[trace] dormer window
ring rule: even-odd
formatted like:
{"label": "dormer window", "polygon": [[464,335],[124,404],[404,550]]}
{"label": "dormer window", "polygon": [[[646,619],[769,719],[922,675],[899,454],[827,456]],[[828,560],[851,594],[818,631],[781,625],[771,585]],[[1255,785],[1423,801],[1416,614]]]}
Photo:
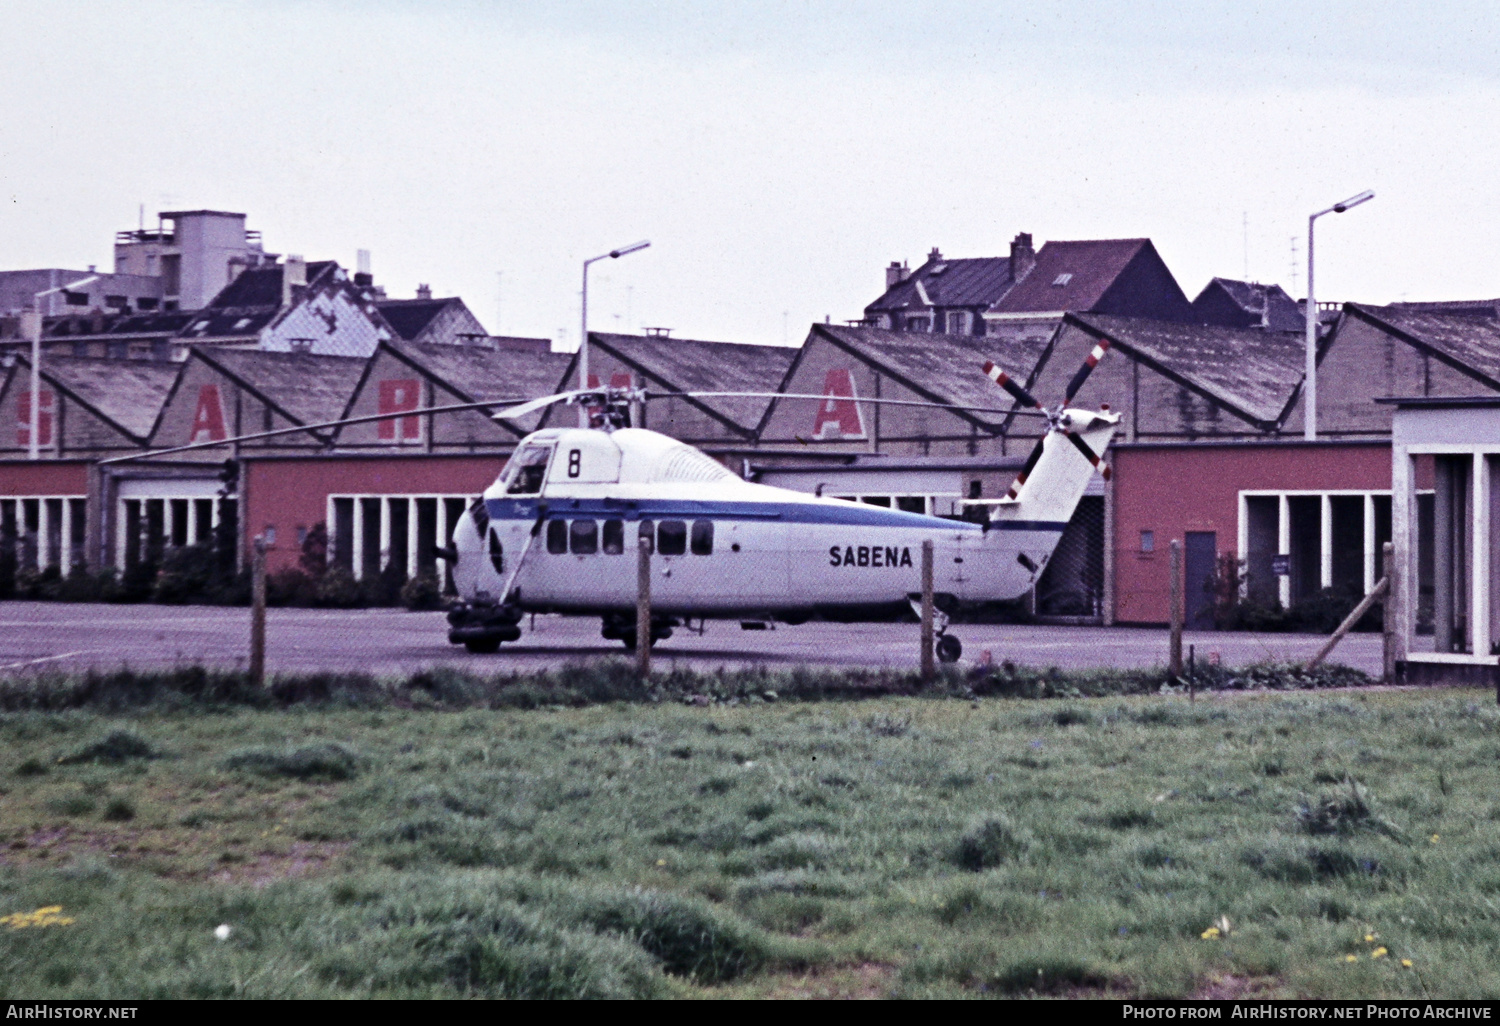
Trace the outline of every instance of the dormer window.
{"label": "dormer window", "polygon": [[1073,276],[1071,273],[1059,273],[1051,284],[1057,287],[1067,286],[1070,282]]}

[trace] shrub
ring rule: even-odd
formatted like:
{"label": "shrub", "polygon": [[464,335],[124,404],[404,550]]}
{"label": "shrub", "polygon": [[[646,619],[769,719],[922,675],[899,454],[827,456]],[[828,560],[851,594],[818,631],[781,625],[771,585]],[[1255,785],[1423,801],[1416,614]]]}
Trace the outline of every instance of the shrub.
{"label": "shrub", "polygon": [[102,816],[106,821],[124,822],[134,819],[136,812],[135,806],[128,798],[117,797],[110,800],[103,811]]}
{"label": "shrub", "polygon": [[953,861],[965,869],[976,872],[995,867],[1024,855],[1032,843],[1029,833],[1017,827],[1004,815],[986,817],[976,822],[961,836],[954,852]]}
{"label": "shrub", "polygon": [[407,609],[415,611],[436,610],[442,608],[443,600],[440,582],[434,572],[424,572],[406,582],[400,589],[400,601]]}
{"label": "shrub", "polygon": [[356,581],[348,568],[335,564],[315,583],[314,592],[317,603],[323,606],[337,608],[351,608],[359,605],[362,599],[360,583]]}
{"label": "shrub", "polygon": [[293,567],[283,569],[267,575],[266,588],[268,606],[310,606],[315,604],[317,598],[316,585],[313,579],[300,568]]}

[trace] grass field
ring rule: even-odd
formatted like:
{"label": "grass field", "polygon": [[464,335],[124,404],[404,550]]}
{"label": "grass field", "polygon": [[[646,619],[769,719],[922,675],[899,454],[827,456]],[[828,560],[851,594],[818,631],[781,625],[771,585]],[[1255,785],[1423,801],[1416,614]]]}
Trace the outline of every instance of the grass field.
{"label": "grass field", "polygon": [[1359,691],[1055,700],[889,697],[871,701],[599,704],[578,708],[460,710],[200,707],[110,715],[79,711],[0,713],[0,916],[0,997],[409,996],[1496,996],[1500,994],[1500,737],[1493,695],[1475,691]]}

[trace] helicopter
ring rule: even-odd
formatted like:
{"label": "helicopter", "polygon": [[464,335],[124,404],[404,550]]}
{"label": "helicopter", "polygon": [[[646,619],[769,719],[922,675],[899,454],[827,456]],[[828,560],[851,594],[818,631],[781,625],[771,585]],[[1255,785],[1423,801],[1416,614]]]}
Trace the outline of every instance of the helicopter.
{"label": "helicopter", "polygon": [[[1115,413],[1070,408],[1070,402],[1108,347],[1101,342],[1070,381],[1062,403],[1048,409],[991,361],[982,370],[1017,402],[1009,412],[1046,418],[1046,428],[1005,497],[968,501],[981,515],[974,519],[951,519],[804,493],[744,480],[700,450],[658,432],[631,426],[631,411],[652,398],[766,395],[736,392],[652,393],[626,388],[582,389],[545,396],[493,414],[512,421],[553,404],[580,405],[589,411],[587,428],[545,428],[524,436],[499,478],[464,512],[442,557],[448,561],[459,599],[448,609],[449,641],[486,654],[521,637],[524,613],[558,613],[601,617],[601,635],[633,649],[642,642],[654,645],[691,618],[797,625],[816,617],[846,622],[887,617],[920,604],[922,544],[933,542],[936,654],[945,663],[961,658],[962,643],[948,631],[948,612],[961,602],[1005,600],[1022,596],[1042,573],[1095,470],[1110,476],[1102,457],[1119,421]],[[636,610],[640,538],[649,549],[652,620],[649,639],[637,638]],[[827,396],[774,394],[780,399],[827,400]],[[901,400],[860,400],[932,406]]]}

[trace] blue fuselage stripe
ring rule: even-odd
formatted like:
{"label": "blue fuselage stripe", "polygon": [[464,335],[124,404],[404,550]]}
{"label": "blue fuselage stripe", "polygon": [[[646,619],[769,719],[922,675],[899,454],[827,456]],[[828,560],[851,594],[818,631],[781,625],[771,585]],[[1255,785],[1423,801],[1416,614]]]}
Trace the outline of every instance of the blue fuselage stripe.
{"label": "blue fuselage stripe", "polygon": [[[918,528],[958,531],[981,531],[979,524],[866,505],[837,506],[819,503],[786,503],[652,499],[586,499],[557,498],[546,500],[548,518],[582,517],[636,519],[712,519],[716,520],[771,521],[785,523]],[[538,514],[538,500],[488,499],[485,508],[492,520],[534,520]],[[1008,529],[1035,530],[1060,530],[1066,525],[1019,521],[1010,523],[1027,525]]]}

